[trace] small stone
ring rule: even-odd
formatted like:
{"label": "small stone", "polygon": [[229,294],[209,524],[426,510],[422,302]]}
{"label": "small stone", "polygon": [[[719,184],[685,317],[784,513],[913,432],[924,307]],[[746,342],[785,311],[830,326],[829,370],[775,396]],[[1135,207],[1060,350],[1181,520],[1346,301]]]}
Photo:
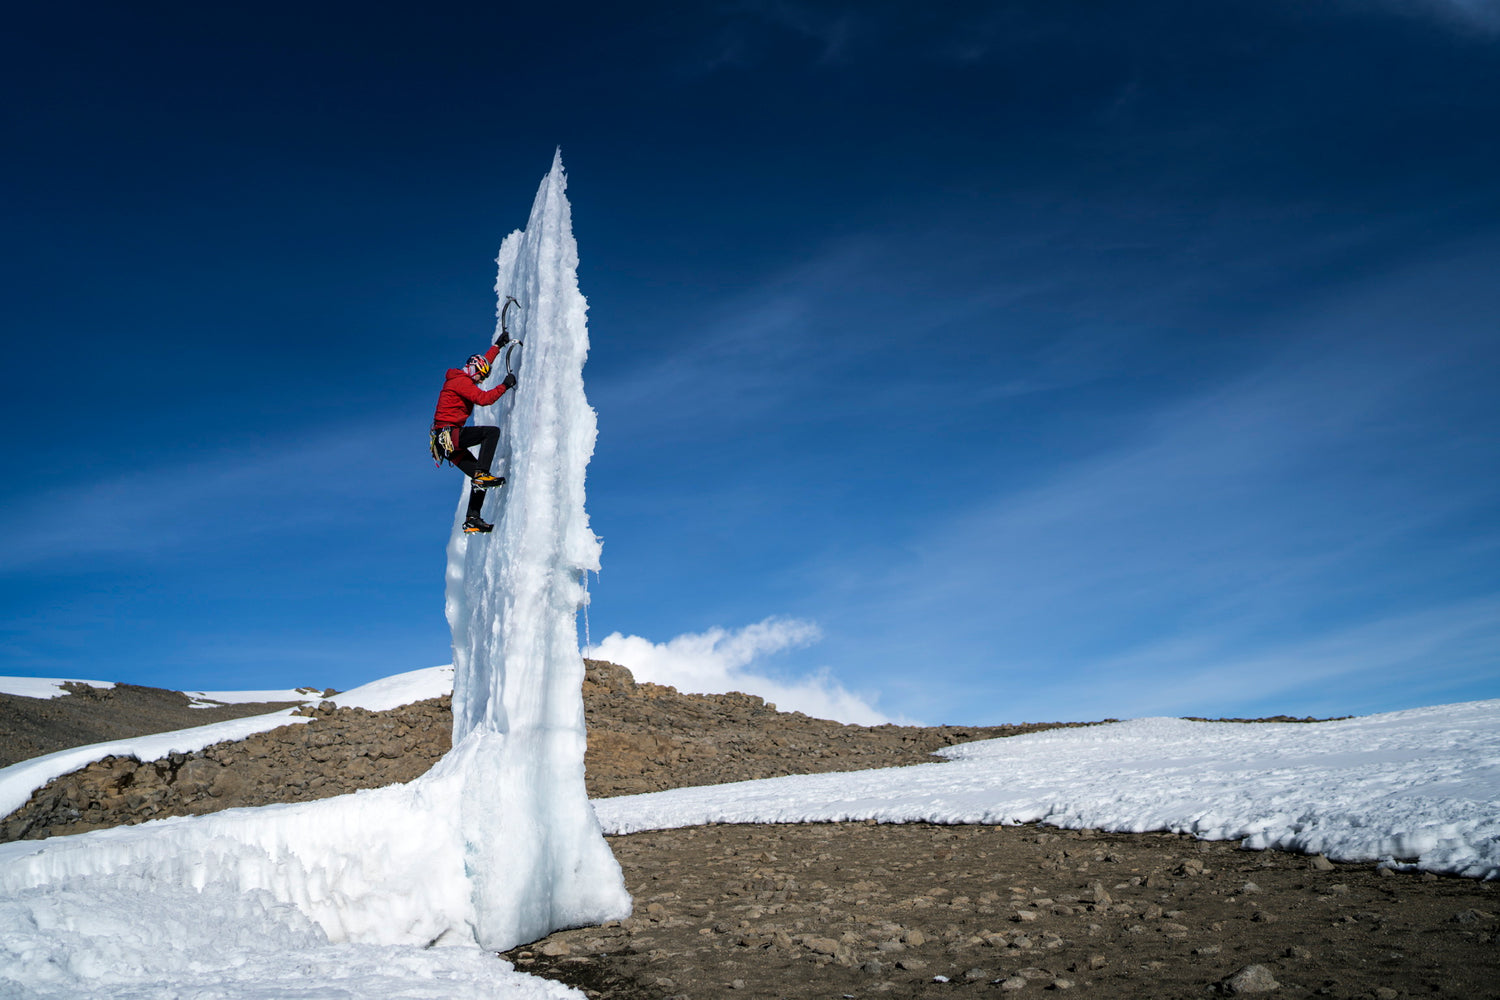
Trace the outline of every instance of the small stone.
{"label": "small stone", "polygon": [[557,957],[566,956],[571,954],[571,948],[567,942],[563,941],[550,941],[545,943],[538,949],[542,955],[549,957]]}
{"label": "small stone", "polygon": [[1099,954],[1089,956],[1087,964],[1090,970],[1096,970],[1101,969],[1108,965],[1108,959],[1105,955]]}
{"label": "small stone", "polygon": [[1451,922],[1463,924],[1472,924],[1491,919],[1493,919],[1493,915],[1476,909],[1471,908],[1458,912],[1451,918]]}
{"label": "small stone", "polygon": [[1225,993],[1233,995],[1269,992],[1280,988],[1280,984],[1274,978],[1269,969],[1262,965],[1248,965],[1220,983]]}
{"label": "small stone", "polygon": [[1248,881],[1241,887],[1240,892],[1247,894],[1260,893],[1262,890],[1257,884],[1252,881]]}
{"label": "small stone", "polygon": [[1434,882],[1438,881],[1438,876],[1432,872],[1424,872],[1422,876],[1422,881],[1427,882]]}
{"label": "small stone", "polygon": [[1026,988],[1028,984],[1028,980],[1020,976],[1011,976],[999,982],[999,988],[1008,991],[1014,991]]}
{"label": "small stone", "polygon": [[809,950],[817,954],[828,955],[833,955],[838,951],[839,943],[833,939],[824,937],[811,937],[803,941],[804,946]]}
{"label": "small stone", "polygon": [[1375,994],[1378,1000],[1395,1000],[1399,995],[1397,990],[1387,987],[1376,987]]}
{"label": "small stone", "polygon": [[729,988],[737,990],[746,988],[746,982],[742,979],[735,979],[729,984]]}
{"label": "small stone", "polygon": [[926,943],[926,938],[922,931],[915,929],[910,929],[903,934],[902,941],[907,945],[913,947],[920,947]]}
{"label": "small stone", "polygon": [[880,975],[884,970],[884,965],[880,962],[873,959],[862,964],[859,968],[861,972],[871,975]]}
{"label": "small stone", "polygon": [[1387,867],[1380,867],[1376,869],[1376,876],[1384,878],[1392,878],[1395,874],[1393,870]]}
{"label": "small stone", "polygon": [[1062,991],[1071,989],[1074,985],[1073,981],[1065,978],[1056,978],[1050,985],[1051,989]]}
{"label": "small stone", "polygon": [[1016,922],[1032,922],[1038,919],[1038,915],[1035,911],[1027,910],[1018,910],[1012,915],[1011,919]]}
{"label": "small stone", "polygon": [[1034,967],[1028,967],[1018,971],[1018,975],[1028,980],[1032,980],[1049,979],[1053,978],[1052,974],[1046,970]]}
{"label": "small stone", "polygon": [[1313,856],[1310,860],[1309,866],[1312,870],[1321,871],[1329,871],[1334,870],[1335,866],[1321,853]]}
{"label": "small stone", "polygon": [[908,971],[918,971],[927,967],[927,962],[923,960],[914,958],[903,958],[896,963],[897,968]]}
{"label": "small stone", "polygon": [[1222,950],[1221,945],[1204,945],[1193,949],[1192,954],[1199,956],[1210,956],[1219,954]]}
{"label": "small stone", "polygon": [[977,981],[987,978],[989,974],[986,970],[978,968],[971,968],[964,973],[964,978],[969,981]]}

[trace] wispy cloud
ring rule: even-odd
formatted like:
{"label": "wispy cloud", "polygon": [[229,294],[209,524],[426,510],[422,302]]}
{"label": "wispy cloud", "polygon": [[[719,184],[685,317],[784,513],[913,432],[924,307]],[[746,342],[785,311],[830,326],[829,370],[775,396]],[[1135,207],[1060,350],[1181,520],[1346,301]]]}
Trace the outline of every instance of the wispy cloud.
{"label": "wispy cloud", "polygon": [[[878,668],[883,688],[926,717],[978,711],[953,699],[953,689],[988,690],[1003,698],[986,711],[1039,718],[1236,710],[1253,702],[1274,713],[1317,704],[1324,712],[1424,703],[1419,688],[1449,699],[1488,690],[1482,665],[1500,662],[1492,561],[1497,544],[1493,407],[1480,407],[1495,360],[1487,302],[1456,308],[1428,275],[1385,275],[1287,328],[1282,350],[1236,378],[1208,382],[1192,395],[1122,414],[1115,441],[1018,486],[1013,478],[895,546],[881,545],[860,563],[829,567],[824,619],[842,634],[869,630],[871,643],[898,651]],[[904,686],[894,662],[921,650],[907,623],[917,621],[947,654],[944,691]],[[1447,273],[1492,263],[1487,258],[1434,264]],[[987,461],[1003,460],[1003,443]]]}
{"label": "wispy cloud", "polygon": [[1494,677],[1500,640],[1500,597],[1485,597],[1329,630],[1298,641],[1268,643],[1258,650],[1225,649],[1208,633],[1178,637],[1091,665],[1080,706],[1092,714],[1220,714],[1238,706],[1283,713],[1281,706],[1296,705],[1300,713],[1355,714],[1386,708],[1393,687],[1406,694],[1414,705],[1452,700],[1453,692]]}
{"label": "wispy cloud", "polygon": [[1400,9],[1426,15],[1434,15],[1449,23],[1465,27],[1479,29],[1487,33],[1500,32],[1500,4],[1493,0],[1386,0],[1390,4]]}
{"label": "wispy cloud", "polygon": [[0,518],[0,571],[12,571],[44,562],[59,567],[98,557],[143,557],[209,543],[222,546],[227,539],[286,534],[299,528],[359,518],[349,477],[361,478],[360,497],[381,493],[406,479],[378,472],[385,466],[412,466],[411,451],[391,447],[409,437],[409,429],[396,421],[325,428],[317,433],[253,449],[204,451],[192,461],[126,472],[83,486],[72,484],[10,497]]}
{"label": "wispy cloud", "polygon": [[754,66],[773,57],[780,42],[790,39],[806,47],[815,65],[840,65],[853,57],[859,37],[873,26],[867,13],[852,9],[831,9],[827,6],[786,0],[743,0],[722,9],[724,21],[691,68],[696,73],[711,73],[719,70]]}
{"label": "wispy cloud", "polygon": [[816,643],[821,637],[820,629],[812,622],[773,618],[733,631],[721,628],[681,635],[664,643],[614,632],[588,650],[589,656],[627,666],[638,680],[671,686],[689,693],[723,693],[738,691],[762,697],[784,711],[799,711],[811,716],[858,724],[873,725],[893,721],[873,706],[867,697],[848,691],[826,669],[809,676],[782,681],[764,674],[756,661],[779,652]]}

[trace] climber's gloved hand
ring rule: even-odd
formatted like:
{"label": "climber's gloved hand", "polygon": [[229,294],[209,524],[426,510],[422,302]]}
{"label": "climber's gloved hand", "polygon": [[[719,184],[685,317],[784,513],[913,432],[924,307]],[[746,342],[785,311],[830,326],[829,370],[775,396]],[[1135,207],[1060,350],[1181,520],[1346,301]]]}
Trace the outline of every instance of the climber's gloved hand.
{"label": "climber's gloved hand", "polygon": [[508,332],[502,332],[495,342],[495,346],[503,348],[511,339]]}
{"label": "climber's gloved hand", "polygon": [[515,373],[508,373],[505,377],[502,384],[508,390],[514,388],[517,383],[517,379]]}

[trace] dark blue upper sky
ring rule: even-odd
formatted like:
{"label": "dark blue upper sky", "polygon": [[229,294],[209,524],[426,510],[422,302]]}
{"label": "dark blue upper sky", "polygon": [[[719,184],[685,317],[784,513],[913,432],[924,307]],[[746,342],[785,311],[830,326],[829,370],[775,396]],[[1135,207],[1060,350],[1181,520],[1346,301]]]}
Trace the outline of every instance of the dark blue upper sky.
{"label": "dark blue upper sky", "polygon": [[426,429],[443,370],[486,343],[493,326],[493,259],[560,145],[568,171],[593,348],[585,380],[601,426],[588,503],[606,550],[589,626],[656,640],[778,616],[817,622],[824,639],[762,665],[786,678],[824,668],[888,712],[932,722],[1148,714],[1340,713],[1500,696],[1500,336],[1500,8],[1486,0],[1378,0],[1046,3],[799,3],[504,5],[79,4],[11,13],[0,43],[4,122],[4,484],[0,491],[0,673],[97,677],[199,689],[352,684],[449,659],[442,605],[443,548],[460,480],[426,459]]}

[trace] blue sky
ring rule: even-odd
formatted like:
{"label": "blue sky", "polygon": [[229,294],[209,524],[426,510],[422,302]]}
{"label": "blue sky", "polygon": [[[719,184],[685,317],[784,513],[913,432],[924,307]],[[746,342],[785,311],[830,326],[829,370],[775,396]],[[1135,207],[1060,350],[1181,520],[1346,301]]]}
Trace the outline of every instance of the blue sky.
{"label": "blue sky", "polygon": [[563,12],[455,4],[433,13],[382,4],[81,6],[22,12],[0,43],[6,88],[5,392],[0,395],[0,674],[95,677],[184,688],[341,687],[449,659],[441,571],[458,478],[427,460],[425,434],[442,371],[486,343],[493,324],[492,258],[562,146],[594,342],[585,380],[601,426],[588,500],[605,559],[588,618],[592,636],[636,637],[641,649],[718,651],[717,677],[844,694],[888,717],[964,723],[1144,715],[1348,714],[1500,695],[1500,280],[1500,9],[1458,0],[1052,3],[581,5]]}

